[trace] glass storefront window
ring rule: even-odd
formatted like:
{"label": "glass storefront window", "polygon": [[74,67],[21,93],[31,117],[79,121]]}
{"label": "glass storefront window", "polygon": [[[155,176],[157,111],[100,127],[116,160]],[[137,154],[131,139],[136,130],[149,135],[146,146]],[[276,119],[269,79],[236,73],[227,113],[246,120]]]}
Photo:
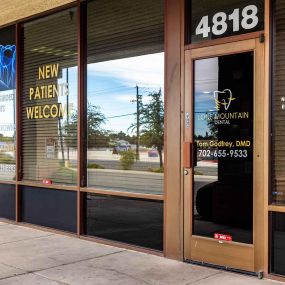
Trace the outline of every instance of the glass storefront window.
{"label": "glass storefront window", "polygon": [[1,30],[0,33],[0,180],[15,180],[16,173],[15,170],[15,155],[16,127],[15,119],[16,97],[16,57],[15,34],[15,25]]}
{"label": "glass storefront window", "polygon": [[131,2],[125,0],[115,1],[96,0],[88,3],[88,88],[87,93],[88,107],[87,111],[88,133],[88,187],[117,191],[153,194],[163,194],[164,128],[164,63],[163,40],[163,1]]}
{"label": "glass storefront window", "polygon": [[[86,198],[86,234],[159,250],[163,249],[163,201],[142,200],[141,196],[145,194],[154,194],[163,195],[164,163],[164,28],[163,1],[94,0],[87,3],[87,49],[88,53],[87,80],[87,131],[88,135],[87,166],[88,187],[103,190],[106,195],[102,196],[88,194]],[[140,198],[128,198],[128,192],[134,196],[139,194]],[[117,197],[108,195],[110,191],[117,192]],[[124,191],[124,197],[118,196]]]}
{"label": "glass storefront window", "polygon": [[22,97],[22,175],[24,180],[28,180],[51,183],[76,184],[77,170],[77,89],[78,83],[77,72],[77,9],[70,9],[65,11],[24,24],[23,35],[23,69],[22,78],[23,82]]}
{"label": "glass storefront window", "polygon": [[285,204],[285,149],[284,144],[285,136],[284,132],[285,122],[285,98],[284,93],[285,87],[284,80],[285,78],[283,69],[285,62],[284,38],[285,30],[285,9],[282,1],[276,0],[273,5],[274,20],[275,22],[274,26],[273,47],[273,83],[272,106],[272,175],[271,198],[271,203],[281,204]]}
{"label": "glass storefront window", "polygon": [[[285,121],[285,98],[284,94],[285,86],[284,66],[285,62],[284,38],[285,32],[285,10],[284,1],[276,0],[272,4],[273,21],[272,52],[272,93],[271,106],[272,110],[271,115],[272,132],[271,141],[271,182],[270,203],[281,206],[285,205],[285,149],[284,145],[285,137],[284,133]],[[285,213],[272,212],[270,215],[270,229],[271,233],[270,237],[270,273],[280,275],[285,275],[285,264],[284,260],[285,248]]]}

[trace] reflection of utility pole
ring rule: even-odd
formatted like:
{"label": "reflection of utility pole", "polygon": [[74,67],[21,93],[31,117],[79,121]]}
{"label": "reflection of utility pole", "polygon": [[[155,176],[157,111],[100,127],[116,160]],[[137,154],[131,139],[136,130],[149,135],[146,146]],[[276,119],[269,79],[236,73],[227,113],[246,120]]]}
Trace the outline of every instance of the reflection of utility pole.
{"label": "reflection of utility pole", "polygon": [[63,135],[62,131],[61,120],[63,118],[59,118],[58,121],[59,125],[60,139],[61,148],[62,154],[62,159],[64,163],[65,161],[64,151],[63,140]]}
{"label": "reflection of utility pole", "polygon": [[137,106],[136,119],[136,132],[137,136],[136,141],[136,160],[139,160],[140,158],[139,153],[140,131],[140,109],[142,102],[142,95],[139,95],[139,88],[136,84],[136,100],[132,100],[131,102],[136,102]]}
{"label": "reflection of utility pole", "polygon": [[[68,132],[67,130],[68,135],[70,135],[69,132],[69,70],[67,66],[66,73],[66,77],[67,87],[68,93],[66,95],[66,101],[67,123],[67,128]],[[69,143],[67,140],[67,159],[69,162]]]}

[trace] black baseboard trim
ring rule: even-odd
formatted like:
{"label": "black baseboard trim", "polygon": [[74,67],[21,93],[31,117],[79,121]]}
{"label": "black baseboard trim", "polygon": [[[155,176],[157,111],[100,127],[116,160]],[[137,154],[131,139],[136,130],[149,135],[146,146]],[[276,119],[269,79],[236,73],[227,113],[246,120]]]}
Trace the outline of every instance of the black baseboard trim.
{"label": "black baseboard trim", "polygon": [[237,273],[249,276],[259,277],[257,278],[262,279],[263,277],[263,272],[257,272],[259,273],[249,271],[232,268],[230,267],[217,265],[209,263],[199,261],[189,260],[188,259],[184,261],[187,263],[189,263],[195,265],[207,267],[222,270]]}

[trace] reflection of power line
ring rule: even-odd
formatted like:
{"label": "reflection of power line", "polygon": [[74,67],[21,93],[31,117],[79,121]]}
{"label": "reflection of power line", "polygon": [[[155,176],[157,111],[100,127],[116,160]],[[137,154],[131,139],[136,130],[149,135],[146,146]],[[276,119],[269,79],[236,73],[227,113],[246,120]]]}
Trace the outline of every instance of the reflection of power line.
{"label": "reflection of power line", "polygon": [[118,115],[116,116],[106,117],[106,119],[110,119],[115,118],[124,117],[134,115],[137,113],[129,113],[131,114]]}
{"label": "reflection of power line", "polygon": [[115,88],[105,89],[104,91],[100,91],[94,90],[88,92],[88,96],[95,95],[102,95],[110,93],[119,92],[124,92],[133,90],[133,87],[122,87],[120,88]]}
{"label": "reflection of power line", "polygon": [[[132,87],[122,86],[120,87],[116,87],[104,89],[98,90],[92,90],[88,91],[88,97],[90,97],[96,95],[103,95],[107,94],[111,92],[117,92],[130,91],[136,88],[137,87]],[[143,92],[146,93],[150,93],[155,91],[156,89],[157,88],[149,87],[140,87],[140,89],[144,89]]]}
{"label": "reflection of power line", "polygon": [[115,87],[102,89],[96,90],[97,89],[90,91],[93,92],[98,93],[112,90],[121,89],[134,89],[134,87],[121,85]]}

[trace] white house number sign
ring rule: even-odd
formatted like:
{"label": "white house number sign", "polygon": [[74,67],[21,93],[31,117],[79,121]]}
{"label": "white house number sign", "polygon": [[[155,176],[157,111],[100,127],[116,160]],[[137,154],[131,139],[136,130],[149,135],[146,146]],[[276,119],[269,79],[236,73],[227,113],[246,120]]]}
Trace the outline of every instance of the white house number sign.
{"label": "white house number sign", "polygon": [[258,7],[255,5],[248,5],[242,9],[238,8],[234,9],[229,15],[224,12],[219,12],[213,15],[213,16],[210,20],[208,15],[202,17],[196,28],[195,33],[196,37],[200,35],[204,38],[208,38],[211,33],[216,36],[221,36],[229,33],[240,32],[240,30],[246,30],[248,31],[254,29],[258,26],[259,22],[258,11]]}

